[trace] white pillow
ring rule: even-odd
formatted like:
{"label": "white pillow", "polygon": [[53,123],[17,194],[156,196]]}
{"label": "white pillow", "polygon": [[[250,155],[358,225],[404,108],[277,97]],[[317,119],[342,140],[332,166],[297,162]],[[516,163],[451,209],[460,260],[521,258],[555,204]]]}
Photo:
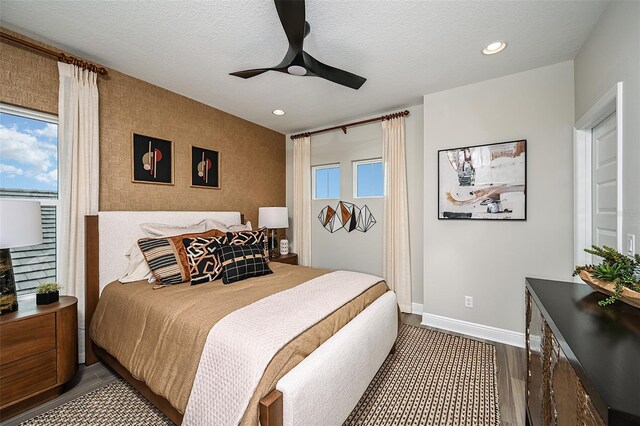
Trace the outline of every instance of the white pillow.
{"label": "white pillow", "polygon": [[150,283],[154,283],[156,279],[153,275],[141,251],[135,242],[124,256],[129,260],[127,272],[123,277],[118,280],[122,283],[128,283],[142,280],[146,280]]}
{"label": "white pillow", "polygon": [[206,231],[206,219],[196,224],[180,226],[182,225],[147,223],[140,224],[140,227],[147,237],[153,238],[157,238],[180,235],[190,233],[201,233]]}
{"label": "white pillow", "polygon": [[253,229],[250,221],[248,221],[245,225],[241,224],[233,225],[227,225],[219,221],[212,219],[206,219],[205,231],[208,231],[212,229],[216,229],[225,232],[249,231]]}

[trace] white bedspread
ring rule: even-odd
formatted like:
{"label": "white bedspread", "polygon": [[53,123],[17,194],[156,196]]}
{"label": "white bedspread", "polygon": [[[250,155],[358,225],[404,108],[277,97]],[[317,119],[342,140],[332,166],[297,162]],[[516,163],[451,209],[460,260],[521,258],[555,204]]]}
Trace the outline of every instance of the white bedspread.
{"label": "white bedspread", "polygon": [[278,351],[297,336],[380,281],[379,277],[355,272],[337,271],[319,277],[288,290],[273,295],[231,313],[218,322],[210,331],[205,344],[183,420],[183,425],[237,425],[242,418],[250,400],[268,364]]}

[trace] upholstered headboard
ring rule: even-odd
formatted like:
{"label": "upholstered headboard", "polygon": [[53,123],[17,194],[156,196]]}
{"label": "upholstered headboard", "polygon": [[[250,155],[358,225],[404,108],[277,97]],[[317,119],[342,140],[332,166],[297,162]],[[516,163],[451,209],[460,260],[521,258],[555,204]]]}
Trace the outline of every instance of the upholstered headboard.
{"label": "upholstered headboard", "polygon": [[128,262],[124,255],[137,240],[145,236],[139,225],[143,223],[157,223],[179,225],[190,225],[206,219],[214,219],[229,225],[241,224],[241,212],[201,212],[165,211],[110,211],[98,213],[99,251],[99,292],[109,283],[123,276],[128,266]]}

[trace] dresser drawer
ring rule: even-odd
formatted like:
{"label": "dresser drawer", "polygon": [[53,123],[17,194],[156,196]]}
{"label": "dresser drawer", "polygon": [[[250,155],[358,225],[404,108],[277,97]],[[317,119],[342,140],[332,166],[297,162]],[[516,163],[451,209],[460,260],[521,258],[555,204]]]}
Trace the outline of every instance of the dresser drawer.
{"label": "dresser drawer", "polygon": [[54,386],[57,380],[56,361],[56,351],[54,349],[46,352],[35,355],[9,363],[0,366],[0,407],[26,396],[34,394],[49,387]]}
{"label": "dresser drawer", "polygon": [[0,352],[0,365],[15,361],[27,357],[54,349],[56,336],[55,327],[55,312],[50,314],[42,315],[5,324],[0,328],[0,346],[2,349]]}

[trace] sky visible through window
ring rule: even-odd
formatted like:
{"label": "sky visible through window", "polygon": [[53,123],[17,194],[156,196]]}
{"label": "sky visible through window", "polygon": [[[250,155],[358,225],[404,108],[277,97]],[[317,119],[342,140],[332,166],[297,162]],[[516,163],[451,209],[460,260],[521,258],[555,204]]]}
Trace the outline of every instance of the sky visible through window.
{"label": "sky visible through window", "polygon": [[383,196],[384,188],[383,172],[382,161],[372,162],[357,164],[357,197],[379,197]]}
{"label": "sky visible through window", "polygon": [[35,190],[57,191],[58,187],[57,182],[58,157],[57,148],[57,124],[49,123],[42,121],[4,113],[0,113],[0,188]]}
{"label": "sky visible through window", "polygon": [[340,166],[335,166],[335,167],[315,169],[315,199],[336,199],[340,198]]}

